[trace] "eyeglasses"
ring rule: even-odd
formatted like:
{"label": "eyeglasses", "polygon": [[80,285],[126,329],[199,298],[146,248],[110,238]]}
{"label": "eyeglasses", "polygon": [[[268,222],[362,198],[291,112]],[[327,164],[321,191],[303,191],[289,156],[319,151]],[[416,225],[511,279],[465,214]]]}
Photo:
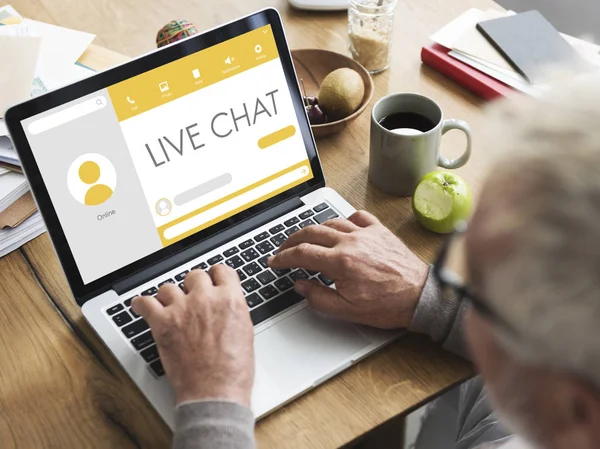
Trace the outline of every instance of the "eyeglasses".
{"label": "eyeglasses", "polygon": [[465,233],[467,229],[466,224],[461,224],[454,233],[450,235],[444,243],[434,263],[433,270],[434,277],[440,286],[444,300],[453,297],[468,301],[476,312],[494,324],[509,332],[513,335],[517,333],[515,328],[484,301],[473,292],[472,287],[467,284],[466,279],[466,274],[467,270],[465,256],[464,245]]}

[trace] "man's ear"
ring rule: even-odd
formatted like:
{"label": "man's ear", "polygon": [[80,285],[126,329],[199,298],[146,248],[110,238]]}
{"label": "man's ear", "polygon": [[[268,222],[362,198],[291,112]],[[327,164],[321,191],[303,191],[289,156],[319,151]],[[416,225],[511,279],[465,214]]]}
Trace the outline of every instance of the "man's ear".
{"label": "man's ear", "polygon": [[[570,421],[569,426],[571,430],[570,435],[570,443],[565,441],[566,447],[575,447],[585,449],[591,449],[600,448],[600,392],[588,382],[577,379],[570,379],[568,390],[569,390],[568,412],[566,415]],[[577,446],[572,445],[576,440]]]}

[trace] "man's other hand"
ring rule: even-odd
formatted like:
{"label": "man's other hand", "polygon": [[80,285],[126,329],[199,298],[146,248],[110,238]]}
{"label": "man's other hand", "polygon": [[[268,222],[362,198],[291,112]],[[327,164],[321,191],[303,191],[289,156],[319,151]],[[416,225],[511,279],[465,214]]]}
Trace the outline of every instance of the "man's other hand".
{"label": "man's other hand", "polygon": [[177,395],[177,403],[210,399],[228,400],[249,406],[254,377],[253,327],[237,273],[224,265],[215,265],[207,272],[193,269],[185,278],[186,294],[177,285],[169,284],[162,286],[155,297],[147,296],[136,298],[132,304],[133,310],[147,321],[157,344],[162,363]]}
{"label": "man's other hand", "polygon": [[410,324],[428,273],[428,267],[374,216],[364,211],[359,211],[347,219],[334,219],[319,225],[309,226],[291,235],[281,247],[277,255],[270,259],[270,266],[276,269],[299,268],[322,272],[325,276],[335,281],[336,290],[323,286],[317,281],[298,280],[295,285],[296,292],[306,297],[312,307],[324,313],[350,321],[385,329],[390,329],[406,327]]}

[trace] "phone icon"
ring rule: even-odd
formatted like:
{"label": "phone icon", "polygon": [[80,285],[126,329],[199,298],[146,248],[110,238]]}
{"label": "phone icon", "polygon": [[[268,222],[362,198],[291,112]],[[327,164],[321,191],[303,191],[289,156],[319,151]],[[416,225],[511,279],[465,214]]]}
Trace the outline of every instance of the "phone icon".
{"label": "phone icon", "polygon": [[129,103],[131,104],[135,104],[135,102],[136,101],[132,100],[129,96],[126,98]]}

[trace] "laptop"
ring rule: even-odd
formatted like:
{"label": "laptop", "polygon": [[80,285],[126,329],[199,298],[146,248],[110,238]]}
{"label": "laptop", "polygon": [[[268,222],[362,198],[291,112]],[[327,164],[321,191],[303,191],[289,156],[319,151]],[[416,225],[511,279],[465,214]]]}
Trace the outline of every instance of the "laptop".
{"label": "laptop", "polygon": [[265,262],[290,235],[302,228],[355,212],[351,205],[326,185],[278,12],[268,8],[10,108],[5,118],[47,229],[74,296],[88,322],[169,426],[173,427],[175,398],[147,323],[129,308],[135,295],[154,295],[165,282],[182,286],[187,273],[223,263],[237,270],[255,330],[256,376],[251,406],[258,419],[345,369],[397,337],[399,333],[378,330],[332,319],[313,311],[293,288],[294,280],[311,278],[334,288],[332,281],[322,274],[301,269],[273,271]]}

